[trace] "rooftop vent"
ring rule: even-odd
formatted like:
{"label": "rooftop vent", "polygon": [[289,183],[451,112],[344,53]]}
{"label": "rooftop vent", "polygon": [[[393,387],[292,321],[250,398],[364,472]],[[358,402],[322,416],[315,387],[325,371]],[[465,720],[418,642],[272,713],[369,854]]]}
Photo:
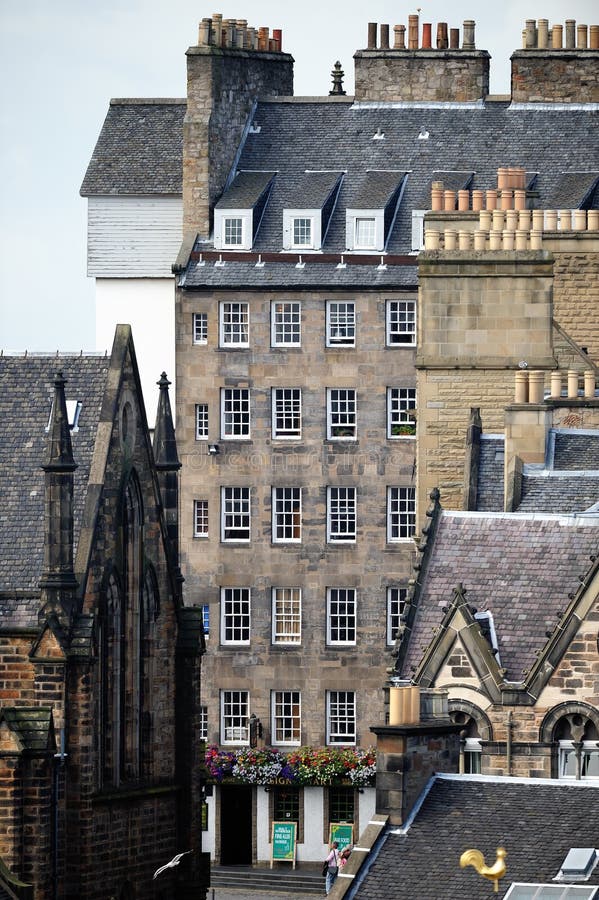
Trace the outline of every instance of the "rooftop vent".
{"label": "rooftop vent", "polygon": [[593,848],[572,848],[569,851],[562,865],[558,874],[554,880],[559,881],[585,881],[589,878],[596,866],[599,860],[598,851]]}

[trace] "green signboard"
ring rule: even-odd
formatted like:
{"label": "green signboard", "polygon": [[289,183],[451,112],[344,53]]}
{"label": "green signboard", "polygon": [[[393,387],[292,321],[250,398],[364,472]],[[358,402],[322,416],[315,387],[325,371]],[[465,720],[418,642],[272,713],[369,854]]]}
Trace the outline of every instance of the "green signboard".
{"label": "green signboard", "polygon": [[341,852],[344,848],[353,844],[353,824],[330,823],[329,846],[334,841],[338,841],[338,848]]}
{"label": "green signboard", "polygon": [[271,842],[272,846],[271,869],[274,861],[287,861],[293,863],[293,868],[295,868],[296,837],[297,822],[273,822]]}

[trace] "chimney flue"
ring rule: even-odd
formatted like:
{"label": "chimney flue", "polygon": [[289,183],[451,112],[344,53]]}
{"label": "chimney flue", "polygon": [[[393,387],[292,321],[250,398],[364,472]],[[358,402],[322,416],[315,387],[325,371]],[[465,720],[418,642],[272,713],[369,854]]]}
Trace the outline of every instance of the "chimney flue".
{"label": "chimney flue", "polygon": [[417,15],[409,15],[408,22],[408,50],[417,50],[419,46],[419,16]]}
{"label": "chimney flue", "polygon": [[394,26],[394,49],[405,50],[405,25],[402,24]]}
{"label": "chimney flue", "polygon": [[455,50],[459,50],[459,29],[455,28],[450,28],[450,49]]}
{"label": "chimney flue", "polygon": [[377,50],[377,23],[371,21],[368,25],[368,35],[367,50]]}
{"label": "chimney flue", "polygon": [[476,49],[475,42],[475,20],[465,20],[463,23],[463,40],[462,49],[464,50],[471,51]]}
{"label": "chimney flue", "polygon": [[565,49],[575,49],[576,43],[576,21],[573,19],[567,19],[565,25],[566,25],[565,36]]}
{"label": "chimney flue", "polygon": [[389,24],[381,24],[380,29],[380,49],[385,50],[390,49],[389,44]]}
{"label": "chimney flue", "polygon": [[448,49],[448,27],[446,22],[442,22],[437,24],[437,39],[436,41],[437,49]]}

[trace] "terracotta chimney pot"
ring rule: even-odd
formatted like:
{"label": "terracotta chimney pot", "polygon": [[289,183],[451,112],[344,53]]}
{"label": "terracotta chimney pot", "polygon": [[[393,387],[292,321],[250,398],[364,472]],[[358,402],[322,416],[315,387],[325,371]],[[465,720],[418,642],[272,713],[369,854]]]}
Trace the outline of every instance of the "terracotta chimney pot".
{"label": "terracotta chimney pot", "polygon": [[530,250],[542,250],[542,231],[538,230],[532,229],[530,233]]}
{"label": "terracotta chimney pot", "polygon": [[497,189],[501,191],[509,187],[509,169],[506,167],[502,167],[497,170]]}
{"label": "terracotta chimney pot", "polygon": [[548,41],[548,37],[549,27],[548,19],[539,19],[538,22],[537,43],[539,49],[547,49],[549,45]]}
{"label": "terracotta chimney pot", "polygon": [[377,23],[371,22],[368,25],[368,33],[367,50],[377,50]]}
{"label": "terracotta chimney pot", "polygon": [[558,371],[552,371],[550,379],[550,393],[552,399],[560,399],[561,395],[562,381],[561,373]]}
{"label": "terracotta chimney pot", "polygon": [[486,248],[487,236],[487,232],[481,229],[477,229],[474,233],[474,251],[484,251]]}
{"label": "terracotta chimney pot", "polygon": [[497,230],[491,230],[489,233],[489,250],[502,250],[502,232]]}
{"label": "terracotta chimney pot", "polygon": [[525,28],[526,36],[526,42],[525,49],[532,49],[536,48],[536,20],[532,19],[527,19]]}
{"label": "terracotta chimney pot", "polygon": [[491,189],[486,191],[486,209],[491,211],[497,209],[498,193],[496,189]]}
{"label": "terracotta chimney pot", "polygon": [[587,228],[587,211],[583,209],[576,209],[574,212],[573,230],[578,231],[585,231]]}
{"label": "terracotta chimney pot", "polygon": [[525,210],[526,206],[526,191],[521,188],[516,188],[514,192],[514,208],[517,210]]}
{"label": "terracotta chimney pot", "polygon": [[479,211],[483,210],[484,206],[484,192],[479,189],[474,189],[472,192],[472,207],[473,211]]}
{"label": "terracotta chimney pot", "polygon": [[544,371],[529,371],[529,402],[535,404],[542,404],[544,400]]}
{"label": "terracotta chimney pot", "polygon": [[458,246],[459,250],[470,250],[472,246],[472,236],[471,232],[464,230],[460,230],[458,233]]}
{"label": "terracotta chimney pot", "polygon": [[599,49],[599,25],[590,25],[589,28],[589,49],[594,50]]}
{"label": "terracotta chimney pot", "polygon": [[386,50],[390,49],[389,42],[389,24],[381,24],[380,29],[380,50]]}
{"label": "terracotta chimney pot", "polygon": [[505,222],[505,214],[503,210],[499,209],[495,209],[492,213],[492,230],[500,232],[503,230]]}
{"label": "terracotta chimney pot", "polygon": [[405,50],[405,25],[402,24],[394,26],[394,49]]}
{"label": "terracotta chimney pot", "polygon": [[575,49],[576,43],[576,21],[573,19],[567,19],[565,25],[565,49]]}
{"label": "terracotta chimney pot", "polygon": [[515,372],[515,394],[514,399],[516,404],[524,404],[528,402],[528,372],[525,370],[519,370]]}
{"label": "terracotta chimney pot", "polygon": [[458,191],[458,211],[468,211],[470,207],[470,194],[469,190],[463,189]]}
{"label": "terracotta chimney pot", "polygon": [[563,26],[560,24],[554,24],[552,28],[552,49],[562,49],[563,45]]}
{"label": "terracotta chimney pot", "polygon": [[514,232],[517,230],[518,222],[518,211],[514,209],[508,209],[505,214],[506,224],[506,230]]}
{"label": "terracotta chimney pot", "polygon": [[444,193],[443,188],[435,187],[435,184],[433,184],[431,194],[431,207],[433,211],[439,211],[443,210],[444,206]]}
{"label": "terracotta chimney pot", "polygon": [[502,249],[506,251],[514,251],[514,232],[504,229],[502,233]]}
{"label": "terracotta chimney pot", "polygon": [[579,373],[573,370],[569,370],[567,377],[567,395],[569,399],[573,399],[578,397]]}
{"label": "terracotta chimney pot", "polygon": [[531,211],[527,209],[523,208],[519,210],[518,219],[518,228],[521,230],[530,231],[531,227]]}
{"label": "terracotta chimney pot", "polygon": [[568,209],[566,210],[559,210],[559,230],[563,231],[572,230],[572,211]]}
{"label": "terracotta chimney pot", "polygon": [[448,49],[448,27],[446,22],[442,22],[437,24],[437,37],[436,41],[437,49]]}
{"label": "terracotta chimney pot", "polygon": [[532,229],[542,232],[545,226],[545,210],[532,210]]}
{"label": "terracotta chimney pot", "polygon": [[425,250],[438,250],[440,245],[440,233],[435,229],[425,229]]}
{"label": "terracotta chimney pot", "polygon": [[480,229],[486,233],[490,232],[492,220],[492,212],[489,210],[481,210],[479,214],[479,225]]}
{"label": "terracotta chimney pot", "polygon": [[518,251],[523,251],[527,249],[528,237],[528,233],[526,230],[522,230],[518,229],[515,233],[515,249]]}
{"label": "terracotta chimney pot", "polygon": [[577,48],[579,49],[586,50],[588,47],[588,29],[586,24],[579,24],[577,27]]}
{"label": "terracotta chimney pot", "polygon": [[587,215],[587,227],[589,231],[599,230],[599,210],[588,210]]}
{"label": "terracotta chimney pot", "polygon": [[584,371],[584,395],[586,399],[593,399],[595,396],[595,390],[596,384],[595,373],[592,371]]}
{"label": "terracotta chimney pot", "polygon": [[557,231],[557,211],[553,210],[545,210],[545,224],[544,231]]}
{"label": "terracotta chimney pot", "polygon": [[449,229],[444,230],[444,250],[456,250],[456,243],[457,235],[455,230]]}
{"label": "terracotta chimney pot", "polygon": [[450,50],[459,50],[460,43],[459,36],[459,29],[451,28],[450,31]]}
{"label": "terracotta chimney pot", "polygon": [[455,191],[451,190],[444,190],[444,210],[452,212],[455,211],[456,205],[456,200]]}
{"label": "terracotta chimney pot", "polygon": [[513,205],[513,192],[510,188],[506,190],[501,190],[501,210],[507,210],[512,209]]}
{"label": "terracotta chimney pot", "polygon": [[409,15],[408,20],[408,50],[415,50],[419,48],[419,15]]}
{"label": "terracotta chimney pot", "polygon": [[422,49],[432,49],[432,23],[423,23]]}

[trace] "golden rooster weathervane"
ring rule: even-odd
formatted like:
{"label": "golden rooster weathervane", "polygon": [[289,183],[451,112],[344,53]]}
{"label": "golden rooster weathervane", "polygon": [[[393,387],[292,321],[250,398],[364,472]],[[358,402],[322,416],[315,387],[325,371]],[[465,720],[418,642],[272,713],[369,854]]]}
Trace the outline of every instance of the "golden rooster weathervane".
{"label": "golden rooster weathervane", "polygon": [[476,849],[469,849],[463,852],[460,858],[460,867],[464,868],[469,865],[472,865],[480,875],[494,882],[494,892],[498,892],[499,886],[499,880],[505,875],[507,867],[505,860],[508,852],[502,847],[497,848],[497,857],[495,863],[491,866],[487,866],[482,852]]}

